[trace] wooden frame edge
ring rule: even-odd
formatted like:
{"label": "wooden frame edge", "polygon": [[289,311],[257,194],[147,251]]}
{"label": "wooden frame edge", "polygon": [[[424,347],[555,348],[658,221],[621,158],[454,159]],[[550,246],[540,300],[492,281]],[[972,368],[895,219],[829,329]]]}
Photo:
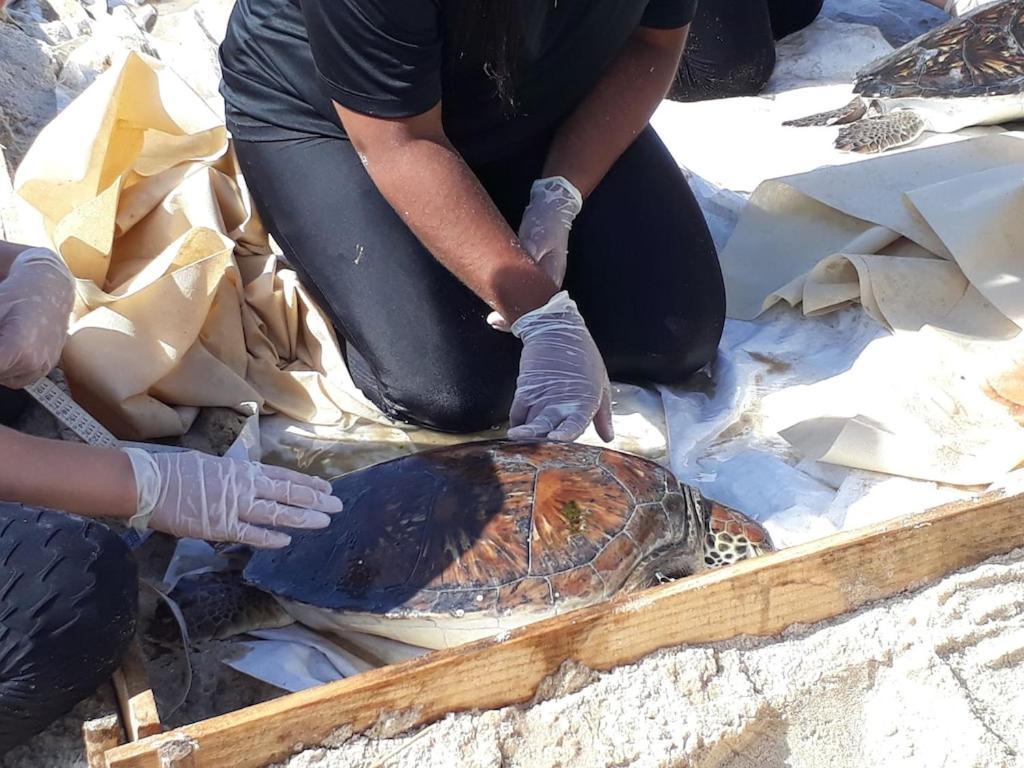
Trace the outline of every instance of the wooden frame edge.
{"label": "wooden frame edge", "polygon": [[188,743],[195,768],[257,768],[283,759],[302,747],[317,744],[341,729],[359,733],[388,718],[399,718],[404,728],[418,727],[460,710],[489,709],[530,701],[540,684],[569,660],[601,671],[633,662],[664,648],[721,641],[743,635],[774,636],[792,625],[816,623],[932,582],[952,572],[1024,546],[1024,496],[988,496],[969,502],[954,503],[909,517],[848,532],[636,594],[527,626],[500,640],[484,640],[294,694],[109,750],[105,755],[108,768],[162,768],[161,754],[172,743]]}

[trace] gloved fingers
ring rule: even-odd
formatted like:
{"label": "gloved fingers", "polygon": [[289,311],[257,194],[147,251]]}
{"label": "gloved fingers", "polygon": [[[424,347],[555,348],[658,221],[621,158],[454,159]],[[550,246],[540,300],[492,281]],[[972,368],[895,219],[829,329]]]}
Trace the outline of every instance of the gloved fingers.
{"label": "gloved fingers", "polygon": [[510,411],[509,424],[513,428],[523,425],[527,421],[530,405],[526,398],[522,395],[520,389],[517,388]]}
{"label": "gloved fingers", "polygon": [[[18,348],[21,344],[15,340],[5,338],[0,333],[0,384],[11,389],[20,389],[46,376],[53,367],[48,360],[40,360],[37,355],[23,356]],[[5,342],[19,345],[14,347]]]}
{"label": "gloved fingers", "polygon": [[330,484],[318,478],[314,478],[278,467],[259,466],[254,485],[256,494],[258,498],[293,506],[316,510],[326,513],[340,513],[343,506],[341,500],[331,494]]}
{"label": "gloved fingers", "polygon": [[319,492],[329,494],[333,491],[331,485],[326,479],[282,467],[265,464],[257,464],[265,476],[274,480],[281,480],[309,487]]}
{"label": "gloved fingers", "polygon": [[500,313],[493,311],[487,317],[487,323],[494,329],[501,332],[511,332],[511,326]]}
{"label": "gloved fingers", "polygon": [[318,511],[265,500],[256,499],[248,509],[239,510],[239,518],[242,522],[258,525],[314,530],[328,527],[331,520],[330,516]]}
{"label": "gloved fingers", "polygon": [[48,367],[28,373],[13,375],[0,380],[0,384],[10,389],[21,389],[45,377],[49,371]]}
{"label": "gloved fingers", "polygon": [[567,264],[567,254],[553,251],[548,251],[541,256],[539,260],[539,264],[546,274],[550,277],[557,287],[561,288],[565,276]]}
{"label": "gloved fingers", "polygon": [[238,528],[235,535],[231,537],[232,541],[263,549],[278,549],[286,547],[291,543],[291,536],[277,531],[273,531],[242,523]]}
{"label": "gloved fingers", "polygon": [[614,439],[614,430],[612,416],[612,402],[610,385],[606,385],[603,391],[600,405],[594,419],[595,428],[598,434],[604,442],[609,443]]}
{"label": "gloved fingers", "polygon": [[553,430],[549,433],[548,438],[555,441],[564,442],[572,442],[579,438],[585,431],[591,420],[589,416],[584,412],[575,412],[566,418]]}
{"label": "gloved fingers", "polygon": [[566,418],[563,408],[558,406],[548,406],[537,413],[528,415],[526,423],[509,430],[508,437],[512,440],[524,440],[548,437],[550,432]]}

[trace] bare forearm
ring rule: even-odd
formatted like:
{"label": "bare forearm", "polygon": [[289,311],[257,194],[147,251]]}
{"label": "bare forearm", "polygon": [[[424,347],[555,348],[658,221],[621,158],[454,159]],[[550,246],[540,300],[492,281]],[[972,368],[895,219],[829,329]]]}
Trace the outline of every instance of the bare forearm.
{"label": "bare forearm", "polygon": [[[556,291],[556,286],[526,253],[483,187],[459,154],[442,135],[416,135],[416,131],[401,130],[389,141],[378,138],[390,127],[385,124],[373,132],[377,138],[371,141],[353,139],[377,188],[434,257],[484,301],[511,322],[527,312],[545,304]],[[361,117],[349,114],[346,125],[359,125]]]}
{"label": "bare forearm", "polygon": [[665,96],[678,68],[687,33],[685,29],[660,31],[643,29],[637,30],[610,66],[597,86],[563,125],[552,144],[544,169],[544,176],[563,176],[571,181],[585,197],[595,189],[611,167],[647,125],[655,110]]}
{"label": "bare forearm", "polygon": [[90,517],[129,518],[136,510],[136,491],[129,459],[121,451],[33,437],[0,427],[0,499],[61,510]]}

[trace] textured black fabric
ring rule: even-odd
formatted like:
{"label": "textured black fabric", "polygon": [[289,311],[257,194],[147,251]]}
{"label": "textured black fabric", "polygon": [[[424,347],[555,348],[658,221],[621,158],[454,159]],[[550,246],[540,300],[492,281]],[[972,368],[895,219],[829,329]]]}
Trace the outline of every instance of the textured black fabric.
{"label": "textured black fabric", "polygon": [[31,397],[23,390],[12,390],[6,387],[0,386],[0,424],[7,426],[11,426],[25,411],[31,402]]}
{"label": "textured black fabric", "polygon": [[768,0],[768,8],[771,20],[773,34],[776,40],[780,39],[809,25],[816,19],[822,9],[824,0]]}
{"label": "textured black fabric", "polygon": [[[377,190],[348,141],[312,137],[300,140],[236,143],[239,161],[262,217],[294,267],[347,341],[347,360],[358,387],[389,416],[446,431],[470,432],[505,423],[514,389],[521,345],[513,336],[491,330],[484,321],[489,309],[425,250]],[[588,200],[573,229],[565,287],[578,303],[614,379],[666,383],[676,382],[714,358],[724,321],[724,291],[715,249],[700,211],[678,166],[650,127],[619,160]],[[549,144],[544,140],[509,160],[475,165],[473,169],[514,230],[518,228],[532,181],[540,175]]]}
{"label": "textured black fabric", "polygon": [[134,634],[137,605],[137,577],[135,563],[123,541],[105,525],[71,516],[0,502],[0,754],[37,733],[89,695],[113,672]]}
{"label": "textured black fabric", "polygon": [[335,138],[344,136],[331,100],[357,112],[387,117],[404,117],[422,113],[442,101],[446,134],[467,159],[481,162],[513,154],[552,131],[587,94],[637,25],[671,29],[689,23],[696,0],[522,0],[517,3],[524,33],[518,62],[513,113],[503,104],[478,52],[464,51],[451,28],[451,8],[461,0],[288,0],[238,0],[221,51],[224,96],[235,137],[251,141],[320,136]]}
{"label": "textured black fabric", "polygon": [[687,47],[678,76],[668,96],[674,100],[691,101],[758,94],[770,78],[775,64],[775,50],[774,41],[801,29],[814,21],[821,9],[823,0],[701,0],[691,26]]}

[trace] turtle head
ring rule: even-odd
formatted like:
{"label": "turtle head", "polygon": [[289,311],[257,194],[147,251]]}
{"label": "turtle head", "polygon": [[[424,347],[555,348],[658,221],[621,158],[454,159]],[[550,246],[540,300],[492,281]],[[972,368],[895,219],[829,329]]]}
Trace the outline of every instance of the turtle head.
{"label": "turtle head", "polygon": [[717,568],[774,551],[774,547],[768,533],[761,525],[745,515],[720,503],[704,498],[702,500],[704,531],[703,558],[704,566],[708,568]]}

